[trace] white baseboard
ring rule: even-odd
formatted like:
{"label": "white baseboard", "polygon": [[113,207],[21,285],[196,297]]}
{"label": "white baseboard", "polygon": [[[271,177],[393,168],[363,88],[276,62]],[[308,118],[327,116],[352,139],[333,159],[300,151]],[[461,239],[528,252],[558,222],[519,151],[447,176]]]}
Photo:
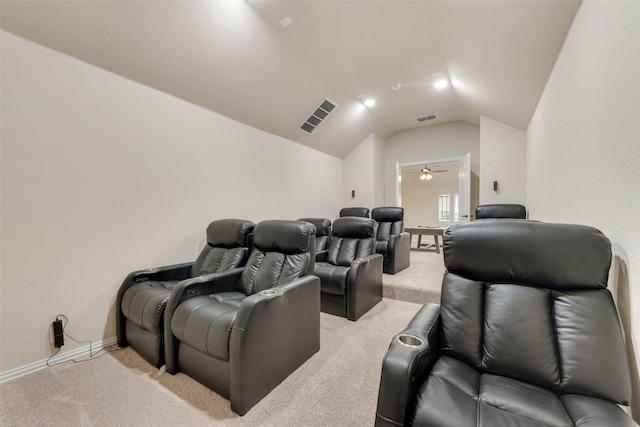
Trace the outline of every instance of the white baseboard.
{"label": "white baseboard", "polygon": [[34,372],[47,367],[47,360],[51,366],[52,365],[68,361],[77,357],[85,356],[99,351],[104,348],[108,347],[117,343],[117,337],[113,337],[108,339],[78,348],[70,351],[58,354],[50,359],[45,359],[4,372],[0,373],[0,384]]}

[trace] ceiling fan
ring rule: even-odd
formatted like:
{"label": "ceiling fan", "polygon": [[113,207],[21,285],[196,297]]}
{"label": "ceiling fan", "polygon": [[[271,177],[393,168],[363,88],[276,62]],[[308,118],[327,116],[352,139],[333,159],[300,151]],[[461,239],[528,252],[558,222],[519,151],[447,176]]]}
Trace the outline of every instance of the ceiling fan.
{"label": "ceiling fan", "polygon": [[449,171],[447,170],[433,170],[426,165],[425,166],[422,170],[421,168],[419,172],[413,172],[415,171],[407,172],[408,173],[419,173],[420,175],[419,179],[424,180],[430,180],[436,175],[440,173],[444,173]]}

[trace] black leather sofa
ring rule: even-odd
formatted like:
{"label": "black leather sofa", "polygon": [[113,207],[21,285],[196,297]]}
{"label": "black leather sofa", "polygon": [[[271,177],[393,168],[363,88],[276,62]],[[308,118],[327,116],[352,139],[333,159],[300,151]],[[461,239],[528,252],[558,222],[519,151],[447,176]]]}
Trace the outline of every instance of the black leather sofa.
{"label": "black leather sofa", "polygon": [[313,275],[314,261],[311,250],[314,243],[315,226],[307,222],[297,221],[271,220],[260,222],[255,226],[251,253],[244,268],[206,277],[200,277],[180,282],[171,295],[165,311],[165,341],[166,371],[172,374],[182,372],[229,400],[233,412],[243,415],[320,348],[320,280]]}
{"label": "black leather sofa", "polygon": [[383,256],[383,273],[395,274],[409,267],[410,265],[410,255],[411,235],[404,231],[404,209],[401,207],[376,207],[371,212],[371,217],[376,223],[376,251]]}
{"label": "black leather sofa", "polygon": [[499,218],[526,219],[527,215],[525,206],[518,204],[489,204],[485,205],[480,205],[476,208],[475,213],[476,219]]}
{"label": "black leather sofa", "polygon": [[323,312],[344,317],[354,321],[358,319],[375,305],[382,300],[382,289],[383,257],[375,252],[375,246],[374,233],[375,223],[372,219],[357,217],[344,217],[336,219],[333,223],[333,233],[327,253],[317,259],[314,274],[321,279],[321,308]]}
{"label": "black leather sofa", "polygon": [[243,266],[247,259],[251,238],[255,224],[249,221],[234,219],[224,219],[211,222],[206,231],[207,243],[194,262],[137,271],[130,273],[120,286],[116,299],[116,320],[117,342],[120,347],[130,346],[157,368],[164,364],[163,320],[164,309],[172,291],[180,281],[197,276],[227,271]]}
{"label": "black leather sofa", "polygon": [[538,426],[638,426],[618,405],[628,405],[631,392],[630,377],[621,329],[612,296],[606,288],[611,257],[610,241],[601,233],[592,227],[508,219],[486,220],[450,226],[444,237],[444,259],[447,270],[443,279],[441,305],[425,305],[402,332],[393,339],[383,362],[376,418],[376,426],[400,426],[404,425],[453,427]]}

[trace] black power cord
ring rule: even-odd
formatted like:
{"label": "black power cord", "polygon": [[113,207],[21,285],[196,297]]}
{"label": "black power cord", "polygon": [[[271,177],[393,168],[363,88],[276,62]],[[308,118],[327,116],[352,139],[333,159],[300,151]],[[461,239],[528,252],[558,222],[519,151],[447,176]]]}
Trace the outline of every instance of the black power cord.
{"label": "black power cord", "polygon": [[[63,314],[58,314],[56,317],[56,321],[60,321],[62,317],[64,320],[62,324],[62,331],[64,335],[73,341],[79,344],[85,343],[89,342],[90,351],[89,358],[80,360],[70,359],[74,363],[80,363],[92,360],[96,358],[113,352],[122,350],[121,348],[117,348],[109,351],[106,351],[104,347],[99,350],[94,354],[92,349],[93,344],[91,340],[87,340],[79,341],[74,338],[65,332],[65,328],[69,321],[68,317]],[[60,352],[61,347],[58,347],[55,353],[54,353],[48,358],[46,362],[47,366],[54,366],[58,364],[66,362],[67,360],[56,363],[50,363],[51,359]]]}

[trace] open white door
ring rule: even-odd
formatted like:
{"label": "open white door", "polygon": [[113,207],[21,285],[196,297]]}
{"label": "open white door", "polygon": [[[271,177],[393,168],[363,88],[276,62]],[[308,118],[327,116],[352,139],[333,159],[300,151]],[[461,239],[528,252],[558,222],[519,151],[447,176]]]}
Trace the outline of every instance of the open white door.
{"label": "open white door", "polygon": [[460,222],[468,222],[470,219],[470,174],[471,176],[470,167],[470,152],[459,158],[459,169],[458,173],[459,191]]}

